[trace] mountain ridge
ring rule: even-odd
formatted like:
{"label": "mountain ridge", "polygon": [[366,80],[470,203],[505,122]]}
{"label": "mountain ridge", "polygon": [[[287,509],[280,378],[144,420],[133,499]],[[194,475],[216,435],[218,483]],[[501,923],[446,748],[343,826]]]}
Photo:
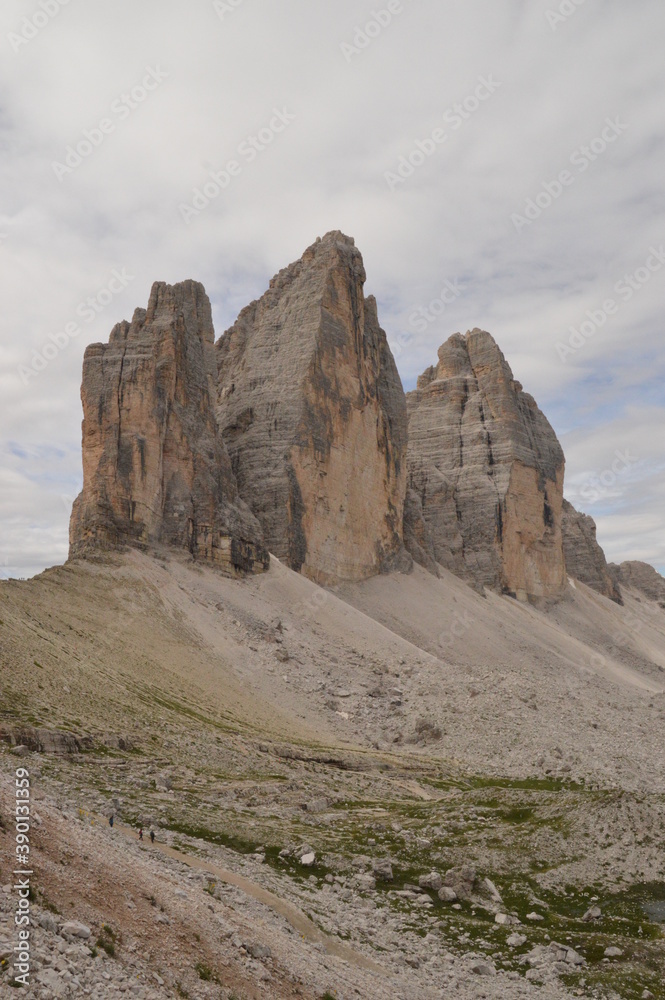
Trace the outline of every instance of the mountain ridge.
{"label": "mountain ridge", "polygon": [[316,581],[330,585],[392,571],[409,572],[412,559],[437,576],[442,565],[478,587],[504,591],[524,601],[558,601],[566,596],[569,575],[620,601],[620,572],[611,573],[596,538],[594,522],[563,500],[563,454],[550,424],[512,373],[494,338],[479,329],[451,336],[439,350],[439,362],[419,377],[417,388],[405,394],[373,297],[363,294],[367,272],[353,238],[332,230],[274,276],[263,296],[250,303],[215,343],[209,301],[202,285],[189,281],[173,286],[155,283],[148,308],[113,329],[109,344],[87,347],[82,381],[84,486],[71,514],[70,557],[75,558],[98,548],[170,542],[233,573],[265,570],[269,550]]}

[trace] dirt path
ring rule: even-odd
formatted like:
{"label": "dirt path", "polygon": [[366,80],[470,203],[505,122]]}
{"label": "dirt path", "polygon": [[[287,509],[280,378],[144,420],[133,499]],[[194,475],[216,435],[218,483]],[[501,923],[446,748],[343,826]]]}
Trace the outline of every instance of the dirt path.
{"label": "dirt path", "polygon": [[[385,970],[373,961],[342,942],[334,939],[318,928],[299,908],[241,875],[232,872],[213,863],[183,853],[157,841],[151,847],[191,868],[209,873],[221,881],[234,886],[261,903],[269,907],[288,921],[295,931],[311,942],[322,946],[329,955],[342,959],[357,968],[385,976]],[[137,838],[136,830],[117,823],[113,827],[125,837],[135,842]]]}

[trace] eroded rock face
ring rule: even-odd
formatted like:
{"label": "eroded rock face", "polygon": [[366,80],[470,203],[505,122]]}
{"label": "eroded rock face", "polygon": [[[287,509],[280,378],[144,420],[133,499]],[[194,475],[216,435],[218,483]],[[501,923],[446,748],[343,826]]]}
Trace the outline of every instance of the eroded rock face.
{"label": "eroded rock face", "polygon": [[604,553],[596,539],[596,524],[591,517],[577,510],[564,498],[563,507],[562,528],[565,564],[568,574],[618,603],[623,603],[619,589],[609,570]]}
{"label": "eroded rock face", "polygon": [[81,394],[83,406],[83,490],[74,504],[70,525],[70,557],[85,555],[91,551],[132,545],[147,549],[158,542],[187,549],[195,556],[232,571],[250,571],[267,568],[268,558],[259,524],[240,498],[214,411],[215,391],[214,334],[209,300],[201,284],[188,281],[172,286],[162,283],[153,284],[148,309],[136,309],[131,324],[125,321],[114,326],[108,344],[90,344],[85,353]]}
{"label": "eroded rock face", "polygon": [[665,609],[665,578],[658,573],[654,567],[649,564],[639,561],[627,561],[620,564],[610,564],[609,569],[617,585],[629,587],[641,593],[649,599],[658,603],[661,607]]}
{"label": "eroded rock face", "polygon": [[402,544],[402,523],[406,476],[406,407],[401,382],[383,330],[379,327],[375,299],[363,297],[365,274],[362,258],[352,239],[334,231],[310,246],[301,259],[278,273],[261,299],[250,304],[216,345],[218,368],[218,417],[242,497],[261,523],[268,548],[288,565],[320,583],[363,579],[392,567],[411,565]]}
{"label": "eroded rock face", "polygon": [[[562,538],[562,493],[565,458],[553,430],[531,396],[523,391],[491,335],[476,328],[464,336],[455,333],[438,351],[439,361],[418,378],[417,389],[407,395],[409,427],[409,486],[419,499],[429,545],[429,555],[454,572],[471,580],[475,585],[511,593],[523,600],[557,598],[566,588]],[[410,522],[405,528],[405,537],[410,540],[416,528]],[[423,530],[419,531],[419,546],[423,549]]]}

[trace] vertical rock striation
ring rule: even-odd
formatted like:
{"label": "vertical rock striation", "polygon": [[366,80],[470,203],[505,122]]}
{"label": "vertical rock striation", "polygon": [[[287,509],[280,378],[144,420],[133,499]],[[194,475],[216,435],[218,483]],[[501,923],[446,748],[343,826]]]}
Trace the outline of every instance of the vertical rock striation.
{"label": "vertical rock striation", "polygon": [[154,283],[147,311],[137,308],[131,323],[124,321],[114,327],[108,344],[90,344],[85,353],[81,394],[83,406],[83,490],[74,504],[70,525],[70,558],[84,555],[92,550],[132,545],[145,548],[160,542],[189,550],[193,555],[232,571],[250,571],[267,568],[268,558],[259,524],[239,497],[228,456],[215,418],[215,375],[214,336],[209,299],[200,283],[188,281],[175,285]]}
{"label": "vertical rock striation", "polygon": [[[409,446],[409,487],[415,496],[406,513],[412,520],[405,525],[405,534],[413,557],[422,562],[422,553],[481,587],[512,593],[523,601],[560,597],[566,586],[562,538],[562,497],[564,457],[555,433],[531,396],[523,391],[491,335],[477,328],[463,336],[455,333],[438,351],[439,362],[418,378],[417,389],[407,395]],[[417,549],[410,547],[414,533],[420,542]]]}
{"label": "vertical rock striation", "polygon": [[319,583],[362,579],[393,567],[411,565],[402,543],[403,508],[406,483],[406,405],[400,379],[383,330],[379,326],[375,299],[363,297],[365,274],[362,258],[352,239],[333,231],[307,249],[302,258],[277,274],[261,299],[250,304],[216,345],[218,366],[218,416],[241,495],[261,523],[270,552]]}
{"label": "vertical rock striation", "polygon": [[618,603],[623,604],[620,591],[610,572],[604,553],[596,539],[596,524],[591,517],[576,510],[565,498],[563,504],[562,531],[565,563],[567,572],[570,576],[586,584],[593,589]]}

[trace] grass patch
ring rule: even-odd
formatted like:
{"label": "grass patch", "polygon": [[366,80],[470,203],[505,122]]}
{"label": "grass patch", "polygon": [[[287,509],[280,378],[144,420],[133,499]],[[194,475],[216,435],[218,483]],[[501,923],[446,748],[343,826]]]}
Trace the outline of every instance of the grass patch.
{"label": "grass patch", "polygon": [[219,984],[219,979],[211,968],[203,962],[197,962],[195,965],[195,970],[202,981],[207,982],[213,982]]}
{"label": "grass patch", "polygon": [[96,942],[96,947],[102,950],[110,957],[114,957],[116,953],[116,944],[118,940],[117,935],[110,925],[104,923]]}

